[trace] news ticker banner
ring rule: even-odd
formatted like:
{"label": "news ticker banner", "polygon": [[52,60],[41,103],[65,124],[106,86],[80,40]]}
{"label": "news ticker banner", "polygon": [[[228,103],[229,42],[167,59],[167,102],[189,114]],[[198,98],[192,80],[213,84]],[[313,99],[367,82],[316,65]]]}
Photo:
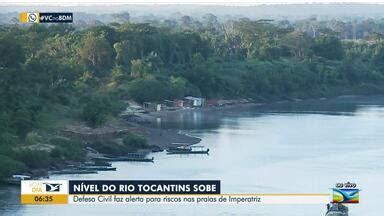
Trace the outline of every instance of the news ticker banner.
{"label": "news ticker banner", "polygon": [[215,204],[325,204],[330,202],[345,203],[359,203],[358,189],[342,188],[332,189],[332,193],[318,194],[222,194],[220,181],[216,180],[192,181],[178,181],[174,180],[166,181],[151,181],[147,180],[139,181],[126,181],[64,180],[25,180],[21,182],[21,203],[24,204],[175,204],[179,203],[184,204],[206,204],[210,203]]}
{"label": "news ticker banner", "polygon": [[73,21],[73,13],[67,12],[21,12],[20,15],[20,22],[23,23],[72,23]]}

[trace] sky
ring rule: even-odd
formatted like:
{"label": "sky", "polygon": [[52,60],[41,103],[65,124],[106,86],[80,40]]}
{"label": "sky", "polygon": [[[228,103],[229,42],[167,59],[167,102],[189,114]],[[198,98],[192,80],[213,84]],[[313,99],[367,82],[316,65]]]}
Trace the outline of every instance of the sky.
{"label": "sky", "polygon": [[84,5],[115,4],[180,4],[190,4],[213,5],[227,5],[244,6],[264,4],[280,4],[303,3],[373,3],[371,4],[377,3],[384,4],[384,0],[257,0],[253,1],[249,0],[236,0],[238,1],[230,0],[167,0],[79,0],[27,0],[0,0],[0,5],[38,5],[42,4],[47,5],[59,5],[63,6],[70,5]]}

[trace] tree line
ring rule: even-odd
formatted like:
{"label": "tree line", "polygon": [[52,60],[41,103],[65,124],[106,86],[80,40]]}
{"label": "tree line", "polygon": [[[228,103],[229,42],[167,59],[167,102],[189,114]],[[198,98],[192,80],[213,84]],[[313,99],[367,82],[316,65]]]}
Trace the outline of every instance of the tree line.
{"label": "tree line", "polygon": [[265,101],[281,99],[319,97],[346,94],[375,94],[383,92],[384,70],[384,44],[380,34],[372,34],[360,40],[343,40],[333,29],[325,27],[313,34],[295,26],[263,20],[254,21],[245,19],[222,23],[213,15],[206,15],[203,25],[198,28],[193,27],[193,20],[184,17],[183,25],[167,26],[157,26],[146,23],[116,23],[95,26],[84,29],[77,29],[70,25],[4,25],[0,27],[0,161],[5,161],[10,166],[2,166],[0,173],[9,173],[12,167],[28,166],[24,161],[23,151],[15,150],[32,143],[48,143],[57,138],[53,135],[57,129],[72,121],[83,121],[92,127],[98,127],[125,108],[123,101],[131,98],[139,102],[181,98],[188,95],[210,98],[251,98],[257,101]]}

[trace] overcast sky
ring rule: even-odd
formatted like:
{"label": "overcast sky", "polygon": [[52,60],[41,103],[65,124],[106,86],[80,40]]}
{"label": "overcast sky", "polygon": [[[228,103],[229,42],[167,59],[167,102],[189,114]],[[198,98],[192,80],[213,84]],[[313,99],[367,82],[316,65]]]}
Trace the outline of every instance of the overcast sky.
{"label": "overcast sky", "polygon": [[243,6],[263,4],[278,4],[301,3],[378,3],[383,4],[384,0],[257,0],[253,1],[247,0],[236,0],[238,1],[230,0],[172,0],[26,0],[0,0],[2,5],[6,4],[31,5],[41,4],[50,5],[63,5],[61,6],[70,5],[78,5],[101,4],[185,4],[226,5],[234,5]]}

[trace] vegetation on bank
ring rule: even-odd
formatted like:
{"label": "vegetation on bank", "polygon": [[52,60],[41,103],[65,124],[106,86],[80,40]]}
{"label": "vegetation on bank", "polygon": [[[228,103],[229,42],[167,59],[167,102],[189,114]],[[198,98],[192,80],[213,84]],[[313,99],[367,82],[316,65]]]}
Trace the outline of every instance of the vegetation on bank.
{"label": "vegetation on bank", "polygon": [[[181,98],[188,95],[210,98],[252,98],[258,101],[289,98],[304,98],[356,93],[363,94],[382,93],[384,89],[384,42],[382,37],[377,35],[361,40],[340,40],[338,33],[329,29],[318,30],[313,36],[290,25],[284,25],[262,21],[253,21],[247,20],[233,21],[231,25],[223,25],[211,16],[203,26],[184,28],[180,26],[168,27],[158,27],[148,24],[116,23],[91,27],[84,30],[78,30],[69,25],[58,25],[0,26],[0,163],[7,165],[0,168],[0,177],[6,176],[14,172],[51,166],[60,161],[71,160],[78,161],[84,158],[83,143],[56,137],[55,131],[72,121],[82,121],[92,127],[98,127],[118,114],[124,107],[123,100],[132,99],[139,102]],[[103,152],[113,154],[123,154],[146,146],[145,139],[131,134],[120,143],[100,142],[90,143],[94,148]],[[32,146],[47,143],[52,149],[32,148]]]}
{"label": "vegetation on bank", "polygon": [[98,151],[108,155],[112,155],[123,156],[130,152],[134,152],[140,149],[145,149],[151,147],[147,144],[147,140],[144,137],[131,133],[129,134],[128,134],[123,138],[121,142],[116,141],[98,141],[92,142],[91,147]]}
{"label": "vegetation on bank", "polygon": [[[147,141],[144,137],[134,134],[126,134],[121,141],[112,139],[92,141],[92,142],[86,144],[80,140],[76,140],[60,137],[55,137],[49,140],[42,140],[41,142],[45,142],[50,144],[48,149],[41,148],[38,144],[16,144],[9,146],[2,144],[0,151],[0,161],[2,162],[2,166],[0,166],[0,180],[16,172],[26,172],[34,169],[38,173],[44,173],[44,169],[49,168],[55,169],[59,168],[69,161],[74,162],[81,162],[85,160],[86,156],[85,147],[91,147],[100,152],[109,155],[122,156],[130,152],[134,152],[140,149],[144,149],[149,148]],[[37,171],[42,168],[42,172]]]}

